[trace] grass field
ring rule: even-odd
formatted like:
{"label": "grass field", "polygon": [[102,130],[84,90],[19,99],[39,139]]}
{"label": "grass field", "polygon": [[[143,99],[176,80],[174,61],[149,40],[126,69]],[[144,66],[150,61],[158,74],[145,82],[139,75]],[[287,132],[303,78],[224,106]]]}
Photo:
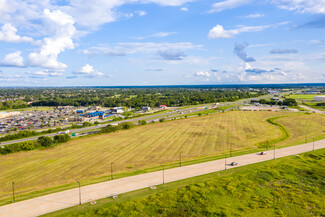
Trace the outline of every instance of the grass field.
{"label": "grass field", "polygon": [[289,99],[290,98],[298,100],[306,100],[313,101],[315,96],[316,96],[318,95],[310,94],[292,94],[294,95],[289,95]]}
{"label": "grass field", "polygon": [[325,116],[320,114],[311,114],[309,115],[303,115],[295,116],[293,121],[293,117],[286,117],[278,119],[277,122],[286,127],[287,130],[290,135],[290,138],[276,145],[282,146],[280,145],[294,145],[299,143],[299,141],[305,141],[310,142],[314,139],[319,139],[324,137],[325,129]]}
{"label": "grass field", "polygon": [[17,109],[4,110],[2,110],[6,112],[17,111],[47,111],[52,109],[55,107],[42,106],[44,107],[32,107]]}
{"label": "grass field", "polygon": [[144,189],[120,195],[118,199],[107,198],[96,201],[96,205],[85,204],[58,211],[44,216],[44,217],[75,216],[90,216],[94,217],[105,216],[266,216],[325,216],[325,149],[314,151],[297,156],[292,156],[237,168],[231,170],[214,173],[157,186],[157,190]]}
{"label": "grass field", "polygon": [[[285,112],[230,112],[220,114],[180,120],[169,122],[143,126],[128,130],[74,140],[58,146],[47,149],[11,154],[0,158],[0,169],[1,173],[0,180],[0,204],[11,196],[11,182],[15,181],[17,196],[33,192],[65,185],[73,185],[78,179],[86,183],[91,183],[101,177],[108,177],[110,173],[110,163],[114,161],[114,173],[133,172],[142,169],[158,166],[163,163],[178,161],[180,151],[182,151],[183,160],[188,160],[217,155],[229,150],[228,144],[233,144],[233,150],[245,150],[255,148],[257,143],[281,137],[282,133],[278,127],[266,122],[266,119],[277,116],[291,116],[283,118],[283,124],[292,135],[298,135],[288,138],[290,143],[301,143],[305,140],[299,135],[304,129],[303,124],[308,116],[308,122],[309,138],[324,134],[324,127],[320,125],[325,122],[325,117],[318,114],[307,115]],[[280,145],[286,145],[285,141]]]}

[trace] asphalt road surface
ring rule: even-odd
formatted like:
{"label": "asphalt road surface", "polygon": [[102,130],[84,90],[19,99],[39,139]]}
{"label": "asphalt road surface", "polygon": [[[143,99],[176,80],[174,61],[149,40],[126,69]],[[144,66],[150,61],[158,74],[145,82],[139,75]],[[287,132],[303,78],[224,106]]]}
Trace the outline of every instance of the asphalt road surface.
{"label": "asphalt road surface", "polygon": [[[81,202],[85,203],[114,195],[128,192],[153,186],[162,184],[163,182],[167,183],[214,172],[224,170],[226,165],[227,169],[229,169],[250,164],[271,160],[274,158],[274,153],[276,158],[299,154],[313,150],[313,142],[301,145],[293,146],[280,149],[266,151],[266,155],[250,154],[228,158],[226,164],[224,159],[175,168],[162,171],[153,172],[109,181],[81,187]],[[73,189],[51,194],[44,196],[23,201],[14,203],[0,207],[0,217],[28,217],[37,216],[73,206],[78,205],[79,203],[79,188]],[[325,148],[325,139],[314,143],[315,150]],[[238,162],[238,166],[230,166],[230,162]]]}
{"label": "asphalt road surface", "polygon": [[324,114],[325,112],[320,110],[315,109],[304,105],[299,105],[299,107],[300,107],[313,112],[318,113]]}

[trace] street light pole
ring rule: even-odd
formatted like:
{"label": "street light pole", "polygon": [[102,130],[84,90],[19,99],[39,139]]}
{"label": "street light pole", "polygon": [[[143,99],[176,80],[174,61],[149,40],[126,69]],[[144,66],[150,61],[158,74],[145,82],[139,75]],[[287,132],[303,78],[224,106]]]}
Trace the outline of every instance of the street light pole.
{"label": "street light pole", "polygon": [[232,145],[234,144],[230,144],[230,157],[232,157]]}
{"label": "street light pole", "polygon": [[182,154],[182,150],[179,154],[180,160],[180,168],[182,165],[182,158],[181,160]]}
{"label": "street light pole", "polygon": [[13,202],[15,202],[15,196],[14,185],[14,181],[12,181],[12,185],[13,197]]}
{"label": "street light pole", "polygon": [[225,171],[227,169],[226,166],[226,153],[225,156]]}
{"label": "street light pole", "polygon": [[80,183],[81,182],[77,181],[79,188],[79,205],[81,205],[81,190]]}
{"label": "street light pole", "polygon": [[163,184],[165,184],[165,178],[164,169],[164,165],[161,165],[163,169]]}
{"label": "street light pole", "polygon": [[113,180],[113,168],[114,162],[111,162],[111,180]]}

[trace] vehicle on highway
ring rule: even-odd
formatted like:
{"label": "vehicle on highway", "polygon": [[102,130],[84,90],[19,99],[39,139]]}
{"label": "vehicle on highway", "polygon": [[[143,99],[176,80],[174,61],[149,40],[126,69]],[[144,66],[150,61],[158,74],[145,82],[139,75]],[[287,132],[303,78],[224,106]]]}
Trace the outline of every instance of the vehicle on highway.
{"label": "vehicle on highway", "polygon": [[234,166],[239,164],[237,162],[233,162],[229,165]]}
{"label": "vehicle on highway", "polygon": [[263,151],[258,154],[262,155],[266,155],[266,152]]}

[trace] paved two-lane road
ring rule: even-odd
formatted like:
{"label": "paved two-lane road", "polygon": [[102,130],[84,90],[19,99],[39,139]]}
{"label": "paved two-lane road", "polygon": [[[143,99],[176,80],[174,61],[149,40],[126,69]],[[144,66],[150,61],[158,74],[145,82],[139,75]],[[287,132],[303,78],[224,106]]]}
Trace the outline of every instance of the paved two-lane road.
{"label": "paved two-lane road", "polygon": [[[0,207],[0,217],[28,217],[37,216],[73,206],[80,204],[79,203],[79,192],[78,187],[74,189],[68,190],[52,194],[7,205]],[[163,180],[163,172],[161,171],[133,176],[81,187],[82,203],[100,199],[114,195],[149,187],[150,186],[162,184]],[[225,169],[225,159],[213,161],[176,168],[165,170],[164,175],[165,173],[164,179],[165,183],[171,182],[197,176],[223,170]],[[274,150],[266,151],[266,155],[249,154],[226,159],[228,164],[233,161],[238,162],[240,166],[266,161],[274,158]],[[275,153],[276,158],[299,154],[313,150],[313,143],[308,143],[306,144],[288,147],[276,150]],[[325,139],[314,143],[315,150],[325,148]],[[227,165],[228,169],[235,168]]]}
{"label": "paved two-lane road", "polygon": [[325,112],[320,110],[316,109],[303,105],[299,105],[299,107],[300,107],[307,110],[317,113],[325,114]]}

